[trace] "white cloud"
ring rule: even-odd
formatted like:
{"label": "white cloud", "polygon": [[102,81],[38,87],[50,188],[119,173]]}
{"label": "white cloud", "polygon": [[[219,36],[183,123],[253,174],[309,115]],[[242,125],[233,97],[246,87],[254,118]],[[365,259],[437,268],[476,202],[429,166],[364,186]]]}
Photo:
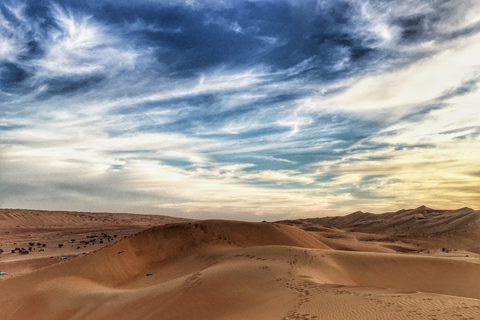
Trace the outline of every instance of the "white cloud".
{"label": "white cloud", "polygon": [[296,170],[265,170],[251,173],[242,173],[240,177],[243,180],[247,180],[269,182],[275,182],[280,185],[290,183],[311,184],[315,182],[315,178],[310,175],[304,174]]}
{"label": "white cloud", "polygon": [[480,35],[475,35],[468,38],[458,40],[456,45],[447,50],[440,52],[429,58],[424,59],[405,68],[382,74],[362,78],[343,92],[325,99],[319,98],[305,98],[303,105],[310,108],[318,110],[343,111],[363,114],[367,116],[377,116],[376,112],[388,112],[395,116],[399,117],[411,112],[413,108],[423,104],[430,103],[444,94],[462,85],[462,83],[472,77],[472,71],[480,69],[480,63],[476,57],[480,56]]}
{"label": "white cloud", "polygon": [[[245,175],[243,170],[251,165],[214,166],[210,161],[208,167],[188,170],[163,164],[158,160],[106,153],[102,140],[96,141],[92,138],[79,143],[48,145],[16,146],[10,148],[7,157],[2,158],[2,167],[8,170],[1,178],[5,185],[27,184],[36,190],[29,201],[43,207],[52,200],[51,193],[56,193],[56,204],[57,208],[89,199],[98,203],[111,202],[110,208],[119,207],[133,207],[129,202],[141,204],[143,209],[151,207],[151,212],[165,213],[165,209],[180,215],[199,216],[206,210],[216,217],[225,216],[221,208],[229,207],[233,208],[229,215],[252,213],[290,215],[292,206],[296,206],[296,214],[312,213],[325,205],[323,200],[306,194],[303,190],[262,188],[246,182],[250,180],[279,182],[286,181],[308,183],[312,181],[294,172],[277,172],[271,171],[255,173]],[[132,191],[137,192],[134,200],[117,197]],[[174,145],[170,147],[163,145],[161,151],[178,150],[186,146]],[[7,205],[18,200],[16,195],[12,194],[5,201]],[[119,143],[109,139],[104,141],[112,144]],[[131,141],[141,141],[141,137],[136,139]],[[110,170],[113,166],[118,170]],[[86,145],[92,146],[87,150]]]}
{"label": "white cloud", "polygon": [[[333,175],[332,188],[345,185],[358,191],[367,190],[373,195],[389,198],[388,202],[372,199],[356,199],[357,206],[364,206],[371,200],[377,210],[388,210],[388,206],[407,206],[412,203],[421,204],[427,203],[434,207],[454,208],[458,206],[480,207],[480,180],[476,168],[480,153],[480,125],[478,121],[478,103],[480,103],[480,91],[473,91],[463,95],[454,97],[445,101],[447,105],[439,109],[432,110],[423,117],[414,121],[405,119],[398,123],[394,123],[370,137],[356,143],[347,151],[347,155],[338,160],[318,162],[318,175],[327,174]],[[370,182],[362,180],[371,176],[379,176]]]}
{"label": "white cloud", "polygon": [[446,8],[449,12],[449,15],[446,16],[444,20],[439,22],[437,26],[438,30],[445,32],[452,33],[467,29],[476,26],[480,21],[480,3],[475,0],[466,0],[460,1],[449,2]]}
{"label": "white cloud", "polygon": [[296,162],[289,160],[281,158],[270,156],[252,156],[250,157],[260,159],[272,161],[284,162],[293,164],[297,164]]}
{"label": "white cloud", "polygon": [[133,70],[138,54],[134,50],[123,43],[115,35],[111,33],[103,26],[95,22],[92,17],[82,15],[74,14],[55,5],[52,10],[54,17],[59,29],[54,31],[51,31],[45,45],[47,51],[45,56],[35,62],[40,69],[40,74],[46,77],[65,76],[78,76],[99,74],[114,74],[120,70]]}
{"label": "white cloud", "polygon": [[129,31],[139,31],[146,30],[150,32],[157,32],[173,34],[181,33],[183,29],[179,28],[168,28],[160,27],[154,24],[148,23],[143,20],[139,18],[137,18],[134,23],[125,23],[125,29]]}
{"label": "white cloud", "polygon": [[[480,204],[479,200],[480,180],[474,173],[476,160],[480,155],[478,151],[480,146],[478,141],[453,141],[431,149],[421,147],[397,150],[393,148],[371,151],[360,152],[337,161],[319,163],[319,169],[318,174],[332,174],[336,176],[331,183],[332,188],[337,189],[343,185],[349,187],[353,194],[368,191],[370,196],[361,195],[351,203],[358,208],[371,208],[373,204],[379,210],[389,210],[393,207],[401,207],[427,203],[431,206],[442,208],[454,208],[460,206],[478,207]],[[368,181],[363,181],[363,179],[372,176],[378,177]],[[380,161],[377,157],[383,157],[386,159]]]}
{"label": "white cloud", "polygon": [[[352,3],[358,7],[359,14],[358,17],[354,17],[358,30],[355,30],[367,39],[376,41],[375,46],[383,48],[394,49],[400,51],[408,50],[423,51],[424,49],[437,50],[444,36],[448,36],[454,33],[473,27],[480,22],[480,3],[474,0],[458,1],[451,1],[440,3],[436,2],[408,0],[400,1],[379,1],[351,0]],[[428,46],[423,46],[416,43],[413,47],[409,44],[399,42],[402,29],[396,24],[403,19],[416,18],[421,17],[425,18],[423,27],[433,34],[437,35],[433,42],[437,48]]]}
{"label": "white cloud", "polygon": [[23,16],[23,11],[25,7],[21,5],[16,6],[10,5],[11,6],[6,5],[5,8],[15,17],[16,21],[11,21],[6,18],[3,13],[0,12],[0,60],[12,62],[16,61],[20,56],[26,52],[27,33],[31,31]]}
{"label": "white cloud", "polygon": [[374,41],[374,46],[380,48],[390,48],[395,45],[398,39],[400,28],[394,25],[390,24],[391,14],[385,6],[373,6],[367,1],[362,1],[358,3],[360,15],[352,17],[359,20],[356,22],[358,30],[357,31],[360,35],[366,39]]}
{"label": "white cloud", "polygon": [[16,43],[10,39],[6,37],[0,37],[0,60],[5,60],[7,61],[19,55],[19,54],[22,50],[16,46]]}

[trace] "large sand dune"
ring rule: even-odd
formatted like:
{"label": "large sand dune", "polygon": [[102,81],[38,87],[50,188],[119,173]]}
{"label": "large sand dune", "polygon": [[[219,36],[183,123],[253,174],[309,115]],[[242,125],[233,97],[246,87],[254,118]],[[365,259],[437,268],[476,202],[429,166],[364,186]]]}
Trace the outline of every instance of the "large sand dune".
{"label": "large sand dune", "polygon": [[470,208],[463,208],[456,210],[437,210],[422,206],[415,209],[403,210],[378,214],[358,211],[345,216],[304,219],[284,221],[286,223],[297,224],[311,224],[337,228],[352,231],[381,234],[401,234],[406,235],[433,234],[449,232],[471,232],[477,230],[480,222],[480,212]]}
{"label": "large sand dune", "polygon": [[283,224],[294,225],[313,234],[323,242],[335,249],[358,251],[389,252],[419,252],[444,250],[445,251],[461,250],[470,253],[480,253],[480,211],[467,208],[456,210],[437,210],[423,206],[419,208],[379,214],[366,213],[358,211],[346,216],[289,220],[278,222]]}
{"label": "large sand dune", "polygon": [[306,231],[297,227],[273,223],[254,223],[212,220],[208,221],[177,223],[153,228],[128,237],[95,252],[0,282],[0,319],[276,319],[478,319],[480,314],[480,261],[475,254],[467,257],[457,251],[426,254],[415,253],[383,252],[369,243],[364,251],[334,250],[321,239],[327,239],[334,245],[336,239],[317,232],[337,233],[339,241],[361,243],[357,238],[364,233],[352,233],[318,226],[314,231]]}

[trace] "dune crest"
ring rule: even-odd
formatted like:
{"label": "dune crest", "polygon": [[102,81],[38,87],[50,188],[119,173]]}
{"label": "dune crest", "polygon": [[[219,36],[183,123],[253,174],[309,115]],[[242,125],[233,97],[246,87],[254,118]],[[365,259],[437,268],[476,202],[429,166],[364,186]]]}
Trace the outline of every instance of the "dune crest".
{"label": "dune crest", "polygon": [[458,232],[462,231],[469,232],[477,229],[480,224],[480,211],[465,207],[457,210],[436,210],[425,206],[421,206],[415,209],[403,210],[378,214],[358,211],[345,216],[293,220],[282,221],[288,224],[297,223],[314,223],[322,226],[342,229],[355,232],[363,232],[381,234],[432,234],[444,232]]}

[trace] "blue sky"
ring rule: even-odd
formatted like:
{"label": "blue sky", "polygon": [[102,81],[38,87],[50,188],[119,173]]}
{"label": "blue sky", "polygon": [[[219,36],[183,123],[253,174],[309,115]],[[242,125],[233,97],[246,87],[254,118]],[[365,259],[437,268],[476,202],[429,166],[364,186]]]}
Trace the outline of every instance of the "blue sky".
{"label": "blue sky", "polygon": [[426,205],[439,208],[480,207],[480,90],[480,4],[476,1],[379,1],[375,0],[321,1],[189,1],[166,0],[6,1],[0,7],[0,206],[6,208],[153,213],[195,218],[264,220],[344,214],[359,210],[377,212]]}

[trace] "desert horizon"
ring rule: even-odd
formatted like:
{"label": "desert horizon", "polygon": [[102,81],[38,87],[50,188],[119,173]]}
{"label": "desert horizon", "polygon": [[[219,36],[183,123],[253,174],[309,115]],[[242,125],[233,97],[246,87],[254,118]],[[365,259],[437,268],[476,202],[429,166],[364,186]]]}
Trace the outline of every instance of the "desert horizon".
{"label": "desert horizon", "polygon": [[377,214],[358,212],[343,216],[289,220],[273,222],[247,222],[228,220],[196,220],[150,215],[0,209],[0,271],[6,273],[0,277],[0,319],[33,319],[386,319],[477,319],[480,312],[480,211],[468,208],[453,210],[437,210],[422,206],[417,208]]}

